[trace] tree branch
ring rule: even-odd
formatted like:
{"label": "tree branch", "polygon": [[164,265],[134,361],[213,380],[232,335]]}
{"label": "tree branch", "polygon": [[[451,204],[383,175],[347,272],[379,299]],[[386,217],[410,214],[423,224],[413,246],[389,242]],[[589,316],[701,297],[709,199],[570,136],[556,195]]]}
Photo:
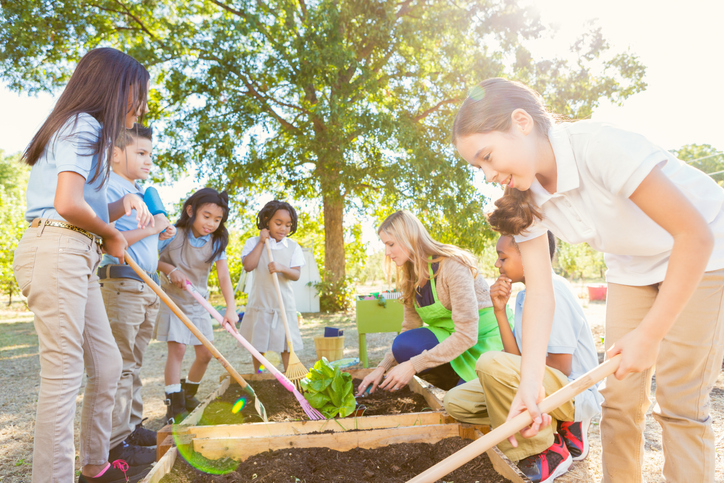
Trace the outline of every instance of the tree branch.
{"label": "tree branch", "polygon": [[157,36],[153,34],[137,16],[133,14],[130,10],[124,3],[119,0],[115,0],[116,3],[122,7],[128,17],[130,17],[139,25],[141,29],[162,47],[167,47]]}
{"label": "tree branch", "polygon": [[454,98],[452,99],[448,99],[441,101],[437,104],[418,115],[412,118],[415,123],[420,121],[432,113],[436,111],[441,107],[446,104],[455,103],[462,101],[464,99],[458,98]]}

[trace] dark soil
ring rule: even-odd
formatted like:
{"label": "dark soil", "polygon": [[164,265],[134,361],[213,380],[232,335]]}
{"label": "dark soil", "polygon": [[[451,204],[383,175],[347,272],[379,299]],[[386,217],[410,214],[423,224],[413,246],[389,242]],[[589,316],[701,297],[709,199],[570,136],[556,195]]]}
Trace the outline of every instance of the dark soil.
{"label": "dark soil", "polygon": [[[197,470],[179,457],[171,472],[162,479],[160,483],[221,483],[244,482],[265,483],[370,482],[402,483],[421,473],[436,463],[470,443],[459,438],[449,438],[434,444],[420,443],[397,444],[373,449],[355,449],[345,452],[341,452],[326,448],[297,448],[265,452],[249,458],[238,466],[235,471],[224,475],[210,475]],[[443,481],[459,483],[478,482],[506,482],[495,470],[486,454],[482,454],[446,476]]]}
{"label": "dark soil", "polygon": [[[243,391],[239,385],[234,383],[230,385],[226,392],[208,405],[199,421],[199,425],[238,424],[263,421],[253,406],[253,400]],[[258,399],[266,409],[268,421],[278,422],[308,419],[300,404],[292,393],[287,390],[276,380],[255,381],[251,384]],[[394,392],[378,390],[374,393],[358,398],[358,403],[364,407],[362,415],[389,415],[427,411],[431,410],[423,396],[412,391],[406,387],[398,391]],[[242,397],[248,399],[248,403],[241,411],[234,413],[231,408]],[[352,384],[355,389],[360,385],[361,379],[355,379]]]}

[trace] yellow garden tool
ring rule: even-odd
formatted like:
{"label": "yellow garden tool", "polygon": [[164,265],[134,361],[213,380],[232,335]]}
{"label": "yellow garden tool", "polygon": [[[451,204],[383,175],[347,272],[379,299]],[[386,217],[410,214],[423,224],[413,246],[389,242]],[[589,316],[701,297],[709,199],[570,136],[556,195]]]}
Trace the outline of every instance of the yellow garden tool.
{"label": "yellow garden tool", "polygon": [[[287,343],[290,353],[288,366],[285,374],[287,378],[293,382],[300,392],[302,391],[301,380],[307,375],[309,371],[301,362],[294,351],[288,322],[277,273],[273,273],[272,275],[279,303],[281,315],[285,331]],[[267,254],[270,262],[274,262],[270,242],[268,238],[265,243]]]}

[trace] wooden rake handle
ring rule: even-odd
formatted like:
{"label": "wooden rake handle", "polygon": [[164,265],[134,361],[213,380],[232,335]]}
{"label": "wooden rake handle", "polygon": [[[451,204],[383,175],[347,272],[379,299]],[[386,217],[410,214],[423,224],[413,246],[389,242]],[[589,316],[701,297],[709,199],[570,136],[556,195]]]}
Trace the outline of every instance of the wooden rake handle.
{"label": "wooden rake handle", "polygon": [[[413,478],[407,483],[431,483],[443,477],[499,443],[530,425],[533,420],[530,413],[526,411],[496,428],[482,437]],[[599,381],[615,372],[619,366],[621,358],[619,354],[576,379],[544,399],[538,406],[541,412],[549,413]]]}
{"label": "wooden rake handle", "polygon": [[[272,273],[272,276],[279,304],[287,342],[290,352],[293,351],[292,341],[286,312],[282,296],[277,273]],[[265,245],[268,257],[270,262],[274,261],[271,249],[271,245],[268,237],[265,243]]]}
{"label": "wooden rake handle", "polygon": [[193,323],[180,309],[175,303],[161,288],[161,287],[152,280],[145,271],[140,268],[130,257],[126,252],[124,258],[126,262],[179,318],[193,334],[212,354],[234,379],[239,383],[242,388],[246,388],[248,384],[243,378],[214,346]]}

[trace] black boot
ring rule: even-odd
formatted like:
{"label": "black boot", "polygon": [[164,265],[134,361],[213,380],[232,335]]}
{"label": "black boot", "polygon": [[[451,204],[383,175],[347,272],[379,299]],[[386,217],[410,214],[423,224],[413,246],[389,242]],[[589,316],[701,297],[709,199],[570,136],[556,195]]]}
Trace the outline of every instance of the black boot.
{"label": "black boot", "polygon": [[185,407],[185,397],[184,392],[182,389],[180,392],[166,393],[166,397],[165,404],[167,405],[166,424],[179,424],[188,414],[188,413]]}
{"label": "black boot", "polygon": [[196,407],[200,405],[200,402],[195,396],[198,390],[200,383],[188,383],[185,379],[181,379],[181,384],[182,390],[185,394],[185,407],[188,412],[193,411]]}

